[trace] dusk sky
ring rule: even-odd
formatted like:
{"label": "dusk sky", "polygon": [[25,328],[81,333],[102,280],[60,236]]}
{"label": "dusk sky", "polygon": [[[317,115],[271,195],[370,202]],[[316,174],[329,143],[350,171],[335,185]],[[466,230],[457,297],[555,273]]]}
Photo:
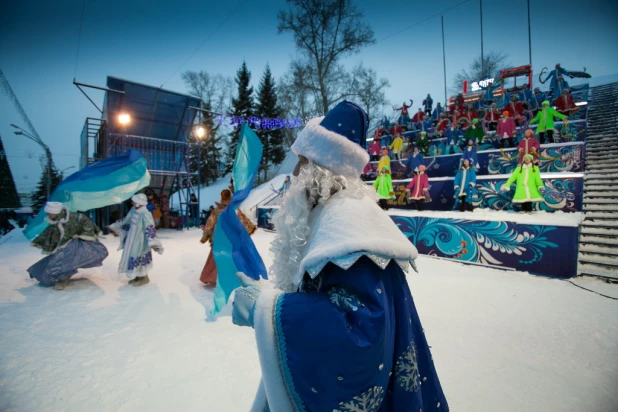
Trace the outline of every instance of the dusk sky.
{"label": "dusk sky", "polygon": [[[187,92],[180,76],[182,71],[200,69],[233,77],[244,59],[252,73],[253,86],[257,85],[267,62],[276,78],[283,76],[296,50],[291,34],[277,34],[277,11],[286,7],[285,1],[191,0],[180,2],[148,0],[102,1],[86,0],[80,53],[77,59],[82,0],[3,1],[0,19],[0,66],[39,134],[50,147],[57,167],[62,169],[79,164],[79,137],[86,117],[100,117],[99,113],[71,82],[75,76],[79,82],[104,86],[109,75],[180,92]],[[393,105],[412,98],[417,109],[424,95],[431,93],[435,100],[444,101],[444,92],[440,12],[460,4],[463,0],[419,1],[354,1],[374,30],[378,42],[344,61],[351,67],[361,61],[391,82],[386,94]],[[531,0],[532,40],[532,64],[537,75],[544,66],[552,67],[559,61],[566,70],[586,70],[594,76],[618,73],[618,0],[583,1]],[[503,50],[514,67],[529,63],[526,0],[484,0],[483,5],[484,51]],[[445,13],[446,65],[448,82],[480,52],[479,0],[471,0]],[[0,92],[0,132],[19,192],[34,190],[42,170],[38,158],[43,152],[35,143],[13,134],[10,123],[26,126],[6,96]],[[103,92],[89,92],[101,106]],[[439,15],[407,30],[401,31],[435,14]],[[202,43],[209,38],[196,54],[189,58]],[[213,34],[219,25],[228,18],[228,22]]]}

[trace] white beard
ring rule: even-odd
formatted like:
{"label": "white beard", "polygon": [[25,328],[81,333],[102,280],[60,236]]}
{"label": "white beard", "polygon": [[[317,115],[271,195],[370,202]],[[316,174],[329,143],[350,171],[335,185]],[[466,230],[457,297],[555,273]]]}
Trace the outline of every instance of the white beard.
{"label": "white beard", "polygon": [[299,176],[295,178],[283,197],[281,205],[273,219],[277,235],[271,244],[270,250],[274,257],[273,263],[269,270],[269,274],[277,287],[285,292],[296,292],[299,285],[292,280],[299,270],[300,265],[310,232],[309,221],[311,212],[314,206],[328,200],[332,195],[344,189],[347,196],[369,197],[377,201],[377,196],[373,190],[358,178],[348,178],[334,174],[329,170],[310,162],[305,166],[301,168]]}

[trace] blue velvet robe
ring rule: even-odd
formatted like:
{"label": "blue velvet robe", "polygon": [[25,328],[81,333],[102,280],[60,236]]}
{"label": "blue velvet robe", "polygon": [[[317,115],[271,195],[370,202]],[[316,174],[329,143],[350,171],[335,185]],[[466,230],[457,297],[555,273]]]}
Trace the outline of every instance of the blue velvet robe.
{"label": "blue velvet robe", "polygon": [[[449,409],[436,372],[430,351],[405,275],[398,263],[392,261],[383,269],[366,256],[362,256],[347,271],[332,263],[328,263],[317,278],[310,280],[307,276],[301,293],[280,293],[276,298],[273,311],[274,334],[286,393],[293,410],[304,411],[448,411]],[[276,408],[257,409],[255,404],[253,410],[270,410],[278,412]]]}

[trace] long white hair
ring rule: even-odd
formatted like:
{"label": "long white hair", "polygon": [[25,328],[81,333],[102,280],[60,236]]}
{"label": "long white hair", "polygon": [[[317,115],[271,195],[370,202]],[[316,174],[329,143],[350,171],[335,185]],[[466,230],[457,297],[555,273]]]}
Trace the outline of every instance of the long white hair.
{"label": "long white hair", "polygon": [[273,220],[278,235],[271,244],[270,250],[274,257],[274,262],[268,271],[276,286],[285,292],[294,292],[298,290],[298,282],[293,279],[298,272],[303,256],[303,251],[308,241],[310,233],[309,221],[311,212],[314,207],[325,202],[337,192],[344,196],[362,198],[369,197],[377,201],[376,192],[359,178],[351,178],[336,174],[310,161],[299,170],[300,171],[283,197],[281,205]]}

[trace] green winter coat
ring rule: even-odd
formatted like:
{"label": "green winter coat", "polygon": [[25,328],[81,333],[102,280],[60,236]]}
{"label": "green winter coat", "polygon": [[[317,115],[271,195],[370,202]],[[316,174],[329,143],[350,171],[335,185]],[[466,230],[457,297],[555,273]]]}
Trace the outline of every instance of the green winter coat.
{"label": "green winter coat", "polygon": [[80,239],[88,241],[95,241],[102,234],[101,230],[93,221],[83,214],[76,212],[70,212],[64,208],[55,219],[46,218],[49,225],[33,240],[31,244],[36,247],[42,249],[42,253],[47,254],[51,254],[64,247],[73,239]]}
{"label": "green winter coat", "polygon": [[555,117],[564,120],[567,116],[563,115],[551,107],[547,107],[540,110],[534,118],[530,120],[530,124],[538,122],[538,126],[536,130],[537,133],[544,132],[547,130],[551,130],[555,127],[553,119]]}
{"label": "green winter coat", "polygon": [[504,188],[509,189],[512,184],[516,181],[516,191],[512,203],[537,202],[545,201],[543,197],[540,193],[538,189],[544,186],[540,176],[540,171],[538,167],[531,165],[527,167],[523,166],[518,166],[505,184]]}
{"label": "green winter coat", "polygon": [[377,192],[379,199],[395,199],[395,196],[393,192],[392,179],[390,174],[384,174],[380,173],[377,177],[373,185]]}
{"label": "green winter coat", "polygon": [[482,127],[478,126],[474,129],[471,125],[466,131],[464,135],[464,139],[466,143],[470,140],[476,140],[477,143],[480,143],[485,135],[483,130]]}

